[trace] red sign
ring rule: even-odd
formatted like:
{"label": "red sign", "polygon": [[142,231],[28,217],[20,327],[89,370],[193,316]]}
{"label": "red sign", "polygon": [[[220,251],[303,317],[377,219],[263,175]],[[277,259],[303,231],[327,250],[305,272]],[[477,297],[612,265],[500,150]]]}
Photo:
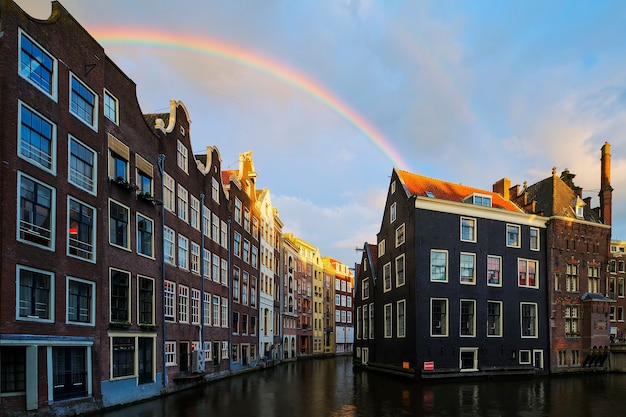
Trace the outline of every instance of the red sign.
{"label": "red sign", "polygon": [[423,367],[424,371],[433,371],[434,369],[434,362],[432,361],[428,362],[424,362]]}

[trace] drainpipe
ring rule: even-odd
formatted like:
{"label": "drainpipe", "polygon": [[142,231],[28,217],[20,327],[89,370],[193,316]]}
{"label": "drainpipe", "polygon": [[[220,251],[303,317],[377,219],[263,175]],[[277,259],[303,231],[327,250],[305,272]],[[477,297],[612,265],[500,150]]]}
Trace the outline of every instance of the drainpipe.
{"label": "drainpipe", "polygon": [[200,215],[201,237],[201,244],[200,265],[201,287],[201,296],[200,327],[200,344],[199,348],[202,353],[201,368],[203,372],[205,371],[204,350],[204,326],[205,316],[204,318],[205,304],[204,296],[205,290],[205,280],[204,275],[206,271],[204,269],[205,237],[204,221],[204,209],[205,193],[200,193],[201,203]]}
{"label": "drainpipe", "polygon": [[[165,238],[164,234],[165,228],[165,201],[163,201],[161,205],[161,234],[162,238],[161,255],[161,271],[162,287],[161,296],[162,300],[161,311],[162,334],[163,342],[162,348],[163,352],[162,385],[164,388],[167,384],[166,361],[166,332],[165,313],[164,309],[165,303],[165,295],[164,291],[165,283],[165,256],[164,252]],[[161,196],[164,200],[164,167],[165,155],[161,153],[158,157],[157,162],[161,178]]]}

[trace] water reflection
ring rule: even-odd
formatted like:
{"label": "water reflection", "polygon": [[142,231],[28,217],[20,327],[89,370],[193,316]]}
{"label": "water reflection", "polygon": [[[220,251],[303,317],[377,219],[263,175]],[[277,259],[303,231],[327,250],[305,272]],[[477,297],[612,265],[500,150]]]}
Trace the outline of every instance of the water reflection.
{"label": "water reflection", "polygon": [[557,417],[623,415],[626,405],[626,375],[620,374],[518,379],[500,379],[488,381],[450,381],[434,383],[416,383],[388,375],[358,371],[353,371],[350,358],[301,361],[262,371],[250,373],[212,383],[163,398],[113,411],[101,413],[100,417],[154,417],[205,416],[209,415],[230,416],[281,417],[285,416],[314,417],[324,416],[335,417],[447,416],[553,416]]}

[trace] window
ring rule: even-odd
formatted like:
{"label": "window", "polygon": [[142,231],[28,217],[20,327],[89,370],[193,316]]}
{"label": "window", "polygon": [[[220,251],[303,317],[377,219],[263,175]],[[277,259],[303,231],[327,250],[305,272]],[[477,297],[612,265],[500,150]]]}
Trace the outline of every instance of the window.
{"label": "window", "polygon": [[222,341],[222,357],[223,359],[227,359],[229,357],[228,354],[228,342],[226,341]]}
{"label": "window", "polygon": [[191,244],[191,261],[190,263],[191,267],[191,271],[196,274],[200,274],[200,247],[197,243],[193,242]]}
{"label": "window", "polygon": [[175,321],[175,310],[174,308],[175,304],[175,300],[176,292],[175,294],[176,285],[174,282],[168,281],[164,281],[164,302],[163,313],[166,320],[171,321]]}
{"label": "window", "polygon": [[154,248],[153,233],[153,221],[150,219],[138,213],[137,216],[137,252],[142,255],[153,258],[154,254],[153,249]]}
{"label": "window", "polygon": [[595,265],[590,265],[588,268],[588,292],[593,293],[600,293],[599,266]]}
{"label": "window", "polygon": [[385,304],[384,307],[384,337],[387,338],[391,338],[392,336],[392,304]]}
{"label": "window", "polygon": [[96,212],[94,208],[70,197],[69,196],[68,201],[69,210],[68,217],[69,230],[68,231],[68,249],[69,255],[91,261],[95,261],[95,220]]}
{"label": "window", "polygon": [[538,261],[518,258],[518,274],[519,278],[518,285],[521,287],[534,288],[538,288],[539,285],[537,277],[538,267]]}
{"label": "window", "polygon": [[189,242],[187,238],[179,234],[178,237],[178,266],[183,269],[188,270],[188,262]]}
{"label": "window", "polygon": [[155,317],[154,312],[155,300],[154,279],[142,276],[138,276],[138,324],[151,325],[155,325]]}
{"label": "window", "polygon": [[81,279],[68,277],[66,287],[66,297],[67,303],[66,307],[67,321],[72,323],[89,324],[93,325],[95,322],[94,318],[95,308],[95,283]]}
{"label": "window", "polygon": [[177,143],[177,163],[178,167],[186,173],[188,173],[188,150],[180,140],[178,140]]}
{"label": "window", "polygon": [[625,321],[624,320],[624,311],[622,306],[618,306],[617,309],[617,320],[621,322]]}
{"label": "window", "polygon": [[487,336],[495,336],[499,337],[502,336],[502,301],[487,301]]}
{"label": "window", "polygon": [[220,221],[218,215],[212,212],[211,238],[214,242],[219,242],[219,223]]}
{"label": "window", "polygon": [[20,50],[19,61],[19,74],[36,87],[52,98],[56,100],[57,92],[57,60],[50,54],[32,39],[20,30],[19,45]]}
{"label": "window", "polygon": [[[405,255],[403,254],[396,258],[396,288],[405,284]],[[345,283],[345,281],[342,282]]]}
{"label": "window", "polygon": [[497,256],[487,255],[487,284],[491,286],[502,286],[500,275],[501,277],[501,257]]}
{"label": "window", "polygon": [[219,241],[221,246],[227,249],[228,247],[228,227],[226,222],[221,220],[220,225],[221,223],[220,234],[220,241]]}
{"label": "window", "polygon": [[240,258],[241,256],[241,234],[237,232],[234,233],[233,242],[233,254],[238,257]]}
{"label": "window", "polygon": [[119,124],[118,115],[119,114],[118,101],[111,93],[106,90],[104,92],[104,116],[116,124]]}
{"label": "window", "polygon": [[374,339],[374,329],[375,331],[374,324],[374,303],[370,303],[369,306],[369,339]]}
{"label": "window", "polygon": [[405,243],[405,224],[400,225],[396,230],[396,247],[400,246],[401,244]]}
{"label": "window", "polygon": [[521,313],[521,336],[525,338],[531,337],[536,338],[537,336],[537,304],[531,303],[520,303]]}
{"label": "window", "polygon": [[520,248],[520,226],[506,224],[506,243],[507,247],[511,247]]}
{"label": "window", "polygon": [[123,271],[111,268],[109,274],[110,272],[110,322],[130,322],[130,273]]}
{"label": "window", "polygon": [[385,253],[385,238],[378,243],[378,256],[379,258],[383,256]]}
{"label": "window", "polygon": [[238,302],[239,302],[239,286],[240,270],[237,266],[233,268],[232,289],[232,295],[233,301]]}
{"label": "window", "polygon": [[97,160],[95,151],[88,147],[71,136],[69,138],[69,163],[68,182],[92,194],[96,195],[96,174],[97,170],[96,165]]}
{"label": "window", "polygon": [[237,198],[235,198],[234,205],[234,220],[239,224],[241,224],[242,220],[242,201]]}
{"label": "window", "polygon": [[174,178],[164,172],[163,184],[164,188],[163,203],[165,209],[173,213],[175,209],[175,183]]}
{"label": "window", "polygon": [[219,183],[217,179],[216,178],[212,178],[212,199],[219,204]]}
{"label": "window", "polygon": [[580,335],[579,330],[579,305],[565,305],[565,333],[566,337],[577,337]]}
{"label": "window", "polygon": [[390,291],[391,289],[391,262],[384,264],[383,271],[384,292]]}
{"label": "window", "polygon": [[50,322],[54,322],[54,274],[50,272],[17,265],[17,272],[17,319],[20,320],[32,320]]}
{"label": "window", "polygon": [[625,272],[625,265],[626,265],[625,261],[621,260],[619,261],[618,262],[618,271],[621,272]]}
{"label": "window", "polygon": [[175,260],[175,232],[169,227],[165,226],[163,232],[164,247],[163,249],[165,261],[166,262],[172,265],[176,265]]}
{"label": "window", "polygon": [[211,213],[209,209],[205,206],[203,206],[202,209],[202,222],[203,234],[208,238],[210,237],[211,227]]}
{"label": "window", "polygon": [[200,230],[200,201],[196,198],[193,196],[191,196],[190,215],[190,222],[191,226],[197,230]]}
{"label": "window", "polygon": [[129,208],[122,205],[110,199],[109,204],[109,242],[113,245],[128,249],[130,244],[129,227]]}
{"label": "window", "polygon": [[624,278],[620,277],[619,279],[618,277],[618,297],[624,297],[625,295],[625,285]]}
{"label": "window", "polygon": [[220,265],[220,259],[218,255],[214,254],[213,253],[212,272],[212,277],[214,282],[220,282],[220,273],[219,269]]}
{"label": "window", "polygon": [[249,278],[249,274],[247,271],[243,271],[243,275],[241,289],[241,298],[242,304],[247,305],[248,305],[248,292]]}
{"label": "window", "polygon": [[187,189],[180,184],[178,184],[178,202],[177,209],[178,209],[177,213],[179,218],[184,222],[188,222],[188,193]]}
{"label": "window", "polygon": [[396,219],[396,203],[394,202],[390,207],[390,223],[393,223]]}
{"label": "window", "polygon": [[540,250],[539,229],[530,227],[529,231],[530,245],[530,249],[536,251]]}
{"label": "window", "polygon": [[430,277],[431,281],[448,282],[447,269],[447,258],[448,254],[447,251],[439,250],[431,250],[431,272]]}
{"label": "window", "polygon": [[0,392],[4,394],[11,393],[25,392],[26,388],[26,348],[21,346],[18,347],[4,346],[0,348],[0,375],[2,375],[0,385]]}
{"label": "window", "polygon": [[364,299],[364,300],[369,298],[369,279],[367,278],[362,281],[362,299]]}
{"label": "window", "polygon": [[244,239],[243,246],[243,258],[244,262],[249,263],[250,263],[250,242],[246,239]]}
{"label": "window", "polygon": [[519,353],[519,364],[531,364],[531,354],[530,350],[520,350]]}
{"label": "window", "polygon": [[202,273],[204,278],[206,279],[210,279],[211,277],[211,253],[205,248],[203,248],[202,263],[203,270]]}
{"label": "window", "polygon": [[472,195],[465,199],[464,202],[472,204],[481,206],[490,207],[492,206],[492,200],[490,196],[476,194],[472,194]]}
{"label": "window", "polygon": [[460,336],[476,336],[475,327],[475,300],[460,300]]}
{"label": "window", "polygon": [[250,232],[250,212],[248,208],[245,208],[244,211],[244,225],[243,223],[244,229],[245,231]]}
{"label": "window", "polygon": [[573,292],[577,292],[579,289],[578,268],[578,264],[574,263],[566,263],[566,291]]}
{"label": "window", "polygon": [[145,159],[136,153],[135,155],[136,175],[136,180],[137,186],[138,196],[148,200],[151,198],[154,199],[153,180],[154,173],[153,165]]}
{"label": "window", "polygon": [[475,284],[475,254],[467,253],[460,253],[460,282],[463,284]]}
{"label": "window", "polygon": [[461,217],[460,221],[461,223],[461,241],[472,242],[476,242],[476,220],[472,218]]}
{"label": "window", "polygon": [[134,375],[135,369],[135,365],[134,361],[135,357],[135,338],[131,337],[112,337],[111,345],[112,351],[112,360],[111,364],[112,370],[112,377],[115,378],[130,376]]}
{"label": "window", "polygon": [[235,334],[239,334],[239,312],[233,312],[232,327],[232,332]]}
{"label": "window", "polygon": [[55,215],[55,208],[53,204],[55,200],[55,190],[19,172],[18,173],[18,179],[20,191],[19,199],[18,230],[18,240],[31,244],[54,250],[53,230]]}
{"label": "window", "polygon": [[251,260],[250,262],[253,268],[257,268],[258,264],[258,249],[256,246],[252,246],[251,251]]}
{"label": "window", "polygon": [[189,323],[189,287],[178,284],[178,318],[179,322],[184,323]]}
{"label": "window", "polygon": [[406,336],[406,300],[401,300],[396,303],[397,309],[397,337],[402,338]]}
{"label": "window", "polygon": [[70,112],[75,116],[84,122],[93,129],[97,131],[97,109],[98,103],[96,94],[72,74],[71,77],[70,105]]}
{"label": "window", "polygon": [[217,296],[213,296],[213,315],[212,313],[213,319],[213,326],[216,327],[220,326],[220,298]]}
{"label": "window", "polygon": [[205,292],[203,294],[203,323],[206,327],[211,325],[211,296],[209,293]]}
{"label": "window", "polygon": [[478,371],[478,348],[459,348],[459,367],[461,371]]}
{"label": "window", "polygon": [[174,341],[166,341],[165,344],[165,358],[166,366],[172,366],[176,365],[176,342]]}
{"label": "window", "polygon": [[56,126],[51,122],[27,106],[20,102],[20,119],[19,142],[18,156],[49,172],[54,173],[56,165]]}
{"label": "window", "polygon": [[221,310],[222,317],[221,318],[221,326],[224,327],[228,327],[228,303],[227,298],[222,297]]}
{"label": "window", "polygon": [[448,323],[447,319],[448,311],[448,299],[441,299],[431,298],[430,302],[431,306],[431,336],[448,336]]}

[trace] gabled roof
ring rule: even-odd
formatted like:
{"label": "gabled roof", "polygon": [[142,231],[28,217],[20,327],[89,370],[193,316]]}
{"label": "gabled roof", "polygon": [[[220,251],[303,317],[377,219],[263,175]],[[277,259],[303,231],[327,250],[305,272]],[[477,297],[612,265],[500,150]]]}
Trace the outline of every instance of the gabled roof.
{"label": "gabled roof", "polygon": [[503,209],[516,212],[523,212],[517,205],[510,201],[505,199],[499,194],[494,192],[436,179],[396,169],[396,172],[406,191],[410,195],[426,197],[462,203],[470,196],[477,194],[491,197],[492,202],[491,207]]}
{"label": "gabled roof", "polygon": [[583,211],[583,219],[591,222],[602,223],[596,211],[587,206],[583,201],[578,198],[578,194],[557,175],[553,175],[527,187],[521,194],[527,193],[527,202],[535,201],[535,212],[547,217],[554,216],[573,218],[578,218],[576,215],[576,204],[584,204]]}

